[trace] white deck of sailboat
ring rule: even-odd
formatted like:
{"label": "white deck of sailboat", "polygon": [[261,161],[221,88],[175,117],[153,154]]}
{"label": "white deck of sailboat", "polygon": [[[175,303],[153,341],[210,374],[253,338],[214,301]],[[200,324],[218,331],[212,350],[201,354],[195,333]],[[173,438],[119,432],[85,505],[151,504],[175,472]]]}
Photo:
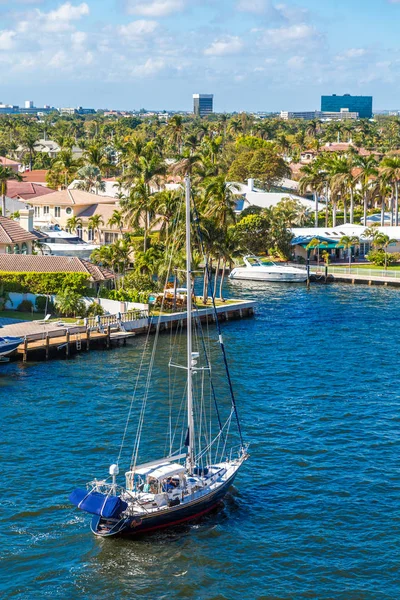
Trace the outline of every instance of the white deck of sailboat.
{"label": "white deck of sailboat", "polygon": [[[202,498],[216,491],[223,485],[233,476],[240,466],[242,461],[228,461],[216,464],[209,467],[209,474],[205,476],[187,474],[185,468],[178,465],[173,465],[161,464],[151,471],[152,475],[158,474],[161,476],[171,476],[170,473],[185,472],[185,484],[184,488],[178,487],[168,492],[152,493],[125,489],[121,497],[124,501],[128,503],[128,511],[133,514],[152,514],[169,509],[175,508],[168,503],[177,498],[180,500],[178,506],[182,507],[194,501]],[[142,469],[138,469],[135,474],[142,475],[147,474],[148,470]]]}

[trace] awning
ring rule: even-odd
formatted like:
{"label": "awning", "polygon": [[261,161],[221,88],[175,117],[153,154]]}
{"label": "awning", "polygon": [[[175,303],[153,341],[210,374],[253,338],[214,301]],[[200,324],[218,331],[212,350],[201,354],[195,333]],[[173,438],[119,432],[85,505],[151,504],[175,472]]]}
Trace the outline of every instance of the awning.
{"label": "awning", "polygon": [[109,496],[96,492],[89,492],[85,489],[76,489],[70,494],[69,501],[80,509],[89,513],[98,515],[107,518],[118,518],[123,511],[125,511],[128,505],[117,496]]}

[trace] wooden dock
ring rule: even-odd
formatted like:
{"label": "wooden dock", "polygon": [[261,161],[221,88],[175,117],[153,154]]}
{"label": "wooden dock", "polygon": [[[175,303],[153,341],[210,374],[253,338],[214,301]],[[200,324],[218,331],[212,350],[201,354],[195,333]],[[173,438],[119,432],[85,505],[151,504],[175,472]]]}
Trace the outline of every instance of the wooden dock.
{"label": "wooden dock", "polygon": [[329,267],[327,271],[317,271],[311,272],[310,280],[317,283],[346,283],[373,286],[371,285],[400,287],[400,272],[358,268],[357,267],[351,268]]}
{"label": "wooden dock", "polygon": [[[59,323],[37,324],[36,328],[32,322],[7,325],[1,330],[4,335],[24,337],[24,341],[18,348],[16,353],[12,358],[21,359],[25,362],[29,361],[48,360],[52,358],[68,358],[77,353],[86,352],[92,349],[107,349],[124,344],[138,335],[146,334],[150,328],[151,332],[155,331],[159,320],[161,332],[179,326],[186,326],[186,312],[164,314],[159,317],[150,315],[145,311],[131,311],[117,316],[110,315],[85,320],[85,325],[73,325]],[[256,302],[252,301],[234,301],[217,307],[218,318],[222,320],[229,320],[249,317],[254,314]],[[215,321],[215,315],[212,307],[197,310],[197,315],[201,322]],[[25,336],[21,334],[25,326],[26,331]]]}

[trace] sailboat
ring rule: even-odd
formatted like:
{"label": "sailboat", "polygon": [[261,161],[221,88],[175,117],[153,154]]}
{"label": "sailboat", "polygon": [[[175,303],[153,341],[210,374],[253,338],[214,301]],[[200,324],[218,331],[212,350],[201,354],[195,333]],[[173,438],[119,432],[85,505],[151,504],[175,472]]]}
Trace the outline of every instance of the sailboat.
{"label": "sailboat", "polygon": [[[120,536],[133,537],[180,524],[199,518],[221,505],[239,470],[248,457],[248,445],[244,443],[231,381],[222,334],[219,327],[217,310],[214,315],[226,379],[225,385],[229,399],[228,417],[223,418],[216,401],[216,389],[213,382],[209,351],[202,335],[202,327],[197,314],[195,297],[193,293],[191,258],[191,200],[190,179],[187,175],[185,179],[186,282],[187,295],[186,310],[186,341],[181,352],[182,365],[170,357],[168,367],[183,375],[180,398],[183,392],[184,418],[180,417],[183,431],[180,436],[170,434],[170,447],[167,455],[138,465],[139,447],[146,443],[142,439],[143,425],[149,388],[145,389],[139,411],[131,402],[123,442],[127,436],[129,418],[134,414],[139,414],[133,451],[123,486],[117,480],[120,470],[121,448],[117,461],[109,467],[109,478],[101,480],[96,479],[87,484],[86,489],[81,488],[74,490],[70,496],[70,502],[85,512],[92,514],[91,529],[94,534],[101,537]],[[203,422],[207,407],[214,412],[214,429]],[[214,402],[205,403],[204,389],[210,390],[210,397]],[[149,439],[147,447],[152,445]]]}

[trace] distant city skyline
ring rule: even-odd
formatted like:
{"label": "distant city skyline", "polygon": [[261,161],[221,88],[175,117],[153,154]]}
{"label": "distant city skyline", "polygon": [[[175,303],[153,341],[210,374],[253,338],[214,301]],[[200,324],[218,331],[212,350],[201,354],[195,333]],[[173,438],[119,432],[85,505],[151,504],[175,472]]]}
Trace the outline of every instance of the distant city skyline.
{"label": "distant city skyline", "polygon": [[36,105],[83,106],[98,108],[173,110],[192,111],[192,94],[201,89],[214,93],[214,112],[252,111],[309,110],[319,109],[319,96],[333,94],[374,95],[374,110],[395,110],[400,104],[400,64],[396,58],[400,49],[397,31],[400,14],[400,0],[337,0],[333,3],[322,3],[318,0],[287,0],[285,4],[271,0],[85,0],[16,0],[12,3],[0,0],[0,63],[4,74],[0,94],[0,102],[22,105],[26,99],[34,99]]}

